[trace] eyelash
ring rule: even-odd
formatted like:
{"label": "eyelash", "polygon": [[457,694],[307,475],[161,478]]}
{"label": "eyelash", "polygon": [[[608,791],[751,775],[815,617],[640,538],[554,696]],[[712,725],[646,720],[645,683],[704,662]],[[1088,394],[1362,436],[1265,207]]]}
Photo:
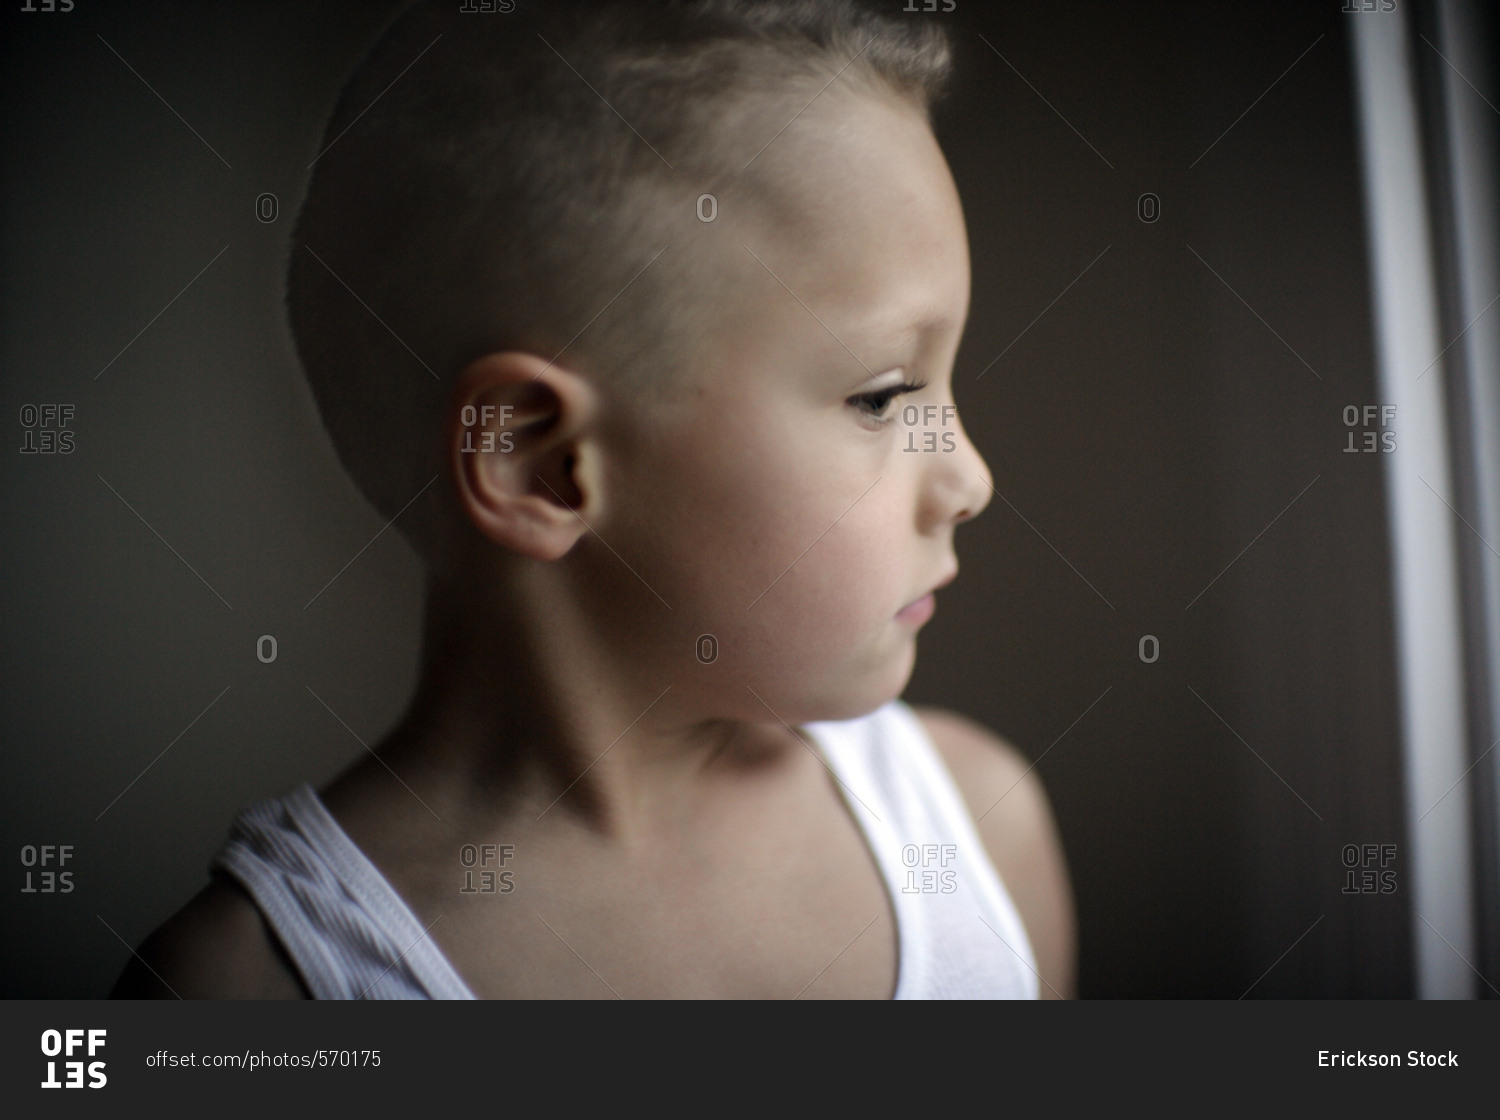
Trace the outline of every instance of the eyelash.
{"label": "eyelash", "polygon": [[876,391],[856,395],[848,399],[848,403],[860,409],[867,418],[883,423],[888,422],[894,417],[883,415],[890,402],[899,396],[919,391],[926,387],[926,381],[920,382],[909,382]]}

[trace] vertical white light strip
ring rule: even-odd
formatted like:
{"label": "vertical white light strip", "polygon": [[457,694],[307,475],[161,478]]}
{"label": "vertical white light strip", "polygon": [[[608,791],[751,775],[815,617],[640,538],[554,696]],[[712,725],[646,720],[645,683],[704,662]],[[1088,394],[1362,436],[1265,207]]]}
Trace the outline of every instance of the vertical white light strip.
{"label": "vertical white light strip", "polygon": [[[1479,630],[1486,647],[1488,679],[1481,683],[1491,715],[1490,737],[1500,733],[1500,600],[1500,494],[1500,305],[1493,301],[1500,292],[1500,197],[1496,197],[1500,168],[1495,111],[1478,90],[1494,88],[1495,60],[1485,58],[1486,42],[1474,4],[1446,0],[1439,7],[1443,75],[1452,166],[1454,224],[1460,292],[1458,317],[1467,329],[1453,349],[1462,349],[1468,373],[1468,407],[1473,441],[1474,499],[1473,529],[1480,537],[1479,558]],[[1479,762],[1467,783],[1487,780],[1495,783],[1493,804],[1500,806],[1500,747]],[[1482,887],[1500,896],[1500,881],[1491,881]],[[1492,744],[1478,740],[1474,745],[1481,754]]]}
{"label": "vertical white light strip", "polygon": [[1383,403],[1395,405],[1396,451],[1384,457],[1393,563],[1393,583],[1407,818],[1407,879],[1413,935],[1416,995],[1420,998],[1473,998],[1476,980],[1469,964],[1474,944],[1468,795],[1456,786],[1468,768],[1459,588],[1453,514],[1443,502],[1452,501],[1442,360],[1435,361],[1448,340],[1441,339],[1416,98],[1405,19],[1400,12],[1351,14],[1357,108],[1360,120],[1379,388]]}

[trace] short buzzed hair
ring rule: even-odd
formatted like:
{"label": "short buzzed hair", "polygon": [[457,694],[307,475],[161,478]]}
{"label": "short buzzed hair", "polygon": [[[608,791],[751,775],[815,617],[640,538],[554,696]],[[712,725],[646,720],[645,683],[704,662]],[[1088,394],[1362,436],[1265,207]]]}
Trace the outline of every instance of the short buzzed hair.
{"label": "short buzzed hair", "polygon": [[[690,206],[716,183],[753,195],[766,187],[742,167],[799,109],[834,82],[899,97],[926,113],[949,77],[951,50],[943,29],[889,5],[884,16],[852,0],[544,0],[484,5],[448,2],[416,4],[398,17],[349,78],[328,121],[290,247],[287,300],[291,329],[325,426],[348,473],[381,514],[394,519],[445,466],[440,428],[457,370],[485,353],[517,349],[553,359],[567,349],[570,367],[624,379],[677,368],[712,321],[713,278],[686,251],[662,255],[657,216],[664,205]],[[397,522],[424,557],[433,537],[425,501]]]}

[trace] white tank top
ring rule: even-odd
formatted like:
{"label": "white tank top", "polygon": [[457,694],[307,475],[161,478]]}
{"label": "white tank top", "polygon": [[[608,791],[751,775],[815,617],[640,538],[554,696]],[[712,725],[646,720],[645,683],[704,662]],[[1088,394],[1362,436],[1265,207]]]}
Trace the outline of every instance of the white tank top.
{"label": "white tank top", "polygon": [[[867,716],[847,721],[810,723],[803,727],[819,748],[871,850],[893,907],[898,941],[897,999],[964,998],[1037,998],[1038,980],[1029,940],[1012,901],[979,838],[971,816],[923,725],[907,705],[895,700]],[[257,804],[241,814],[213,864],[240,883],[256,903],[315,999],[476,999],[397,892],[340,827],[310,786],[304,785],[289,794]]]}

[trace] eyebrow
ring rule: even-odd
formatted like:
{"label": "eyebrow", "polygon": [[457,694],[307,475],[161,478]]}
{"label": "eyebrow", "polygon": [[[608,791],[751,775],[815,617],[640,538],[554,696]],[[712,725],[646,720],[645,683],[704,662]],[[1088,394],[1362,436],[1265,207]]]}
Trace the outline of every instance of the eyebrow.
{"label": "eyebrow", "polygon": [[952,328],[954,324],[953,318],[945,313],[933,311],[921,313],[917,318],[906,321],[899,329],[882,334],[879,328],[871,329],[871,335],[882,341],[903,341],[920,338]]}
{"label": "eyebrow", "polygon": [[[937,334],[944,333],[955,328],[956,324],[952,316],[938,311],[920,312],[917,317],[908,320],[900,327],[891,330],[872,325],[864,332],[867,344],[864,349],[889,350],[914,345]],[[899,367],[890,367],[886,369],[874,369],[866,365],[864,374],[854,383],[856,387],[869,379]],[[860,356],[859,361],[864,365],[864,359]]]}

